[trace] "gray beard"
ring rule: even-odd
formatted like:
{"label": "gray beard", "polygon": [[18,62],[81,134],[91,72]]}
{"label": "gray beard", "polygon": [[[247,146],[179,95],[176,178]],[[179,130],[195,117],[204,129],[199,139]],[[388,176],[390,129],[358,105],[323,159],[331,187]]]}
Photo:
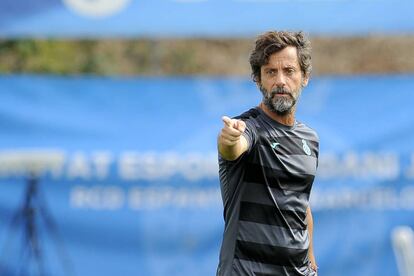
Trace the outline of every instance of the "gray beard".
{"label": "gray beard", "polygon": [[[267,92],[260,84],[260,91],[262,92],[263,96],[263,102],[267,108],[271,111],[279,115],[283,116],[289,114],[296,103],[296,100],[290,92],[283,88],[279,87],[276,88],[271,91],[271,93],[267,93]],[[277,97],[276,94],[279,93],[288,93],[290,97]],[[299,93],[300,95],[300,90]]]}

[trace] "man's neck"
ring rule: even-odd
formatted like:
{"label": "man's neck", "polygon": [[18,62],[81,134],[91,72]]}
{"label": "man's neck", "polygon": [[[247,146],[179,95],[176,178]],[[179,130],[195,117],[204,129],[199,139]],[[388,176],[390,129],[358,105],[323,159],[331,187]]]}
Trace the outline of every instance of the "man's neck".
{"label": "man's neck", "polygon": [[293,126],[295,122],[295,114],[296,106],[292,107],[291,111],[285,115],[280,115],[272,111],[262,102],[259,104],[259,108],[261,108],[266,115],[267,115],[274,120],[284,125],[289,126]]}

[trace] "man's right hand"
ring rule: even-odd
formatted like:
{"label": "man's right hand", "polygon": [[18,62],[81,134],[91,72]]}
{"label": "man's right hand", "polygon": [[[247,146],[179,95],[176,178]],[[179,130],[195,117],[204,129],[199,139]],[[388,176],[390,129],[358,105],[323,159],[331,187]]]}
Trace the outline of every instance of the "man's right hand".
{"label": "man's right hand", "polygon": [[220,133],[218,141],[218,145],[219,151],[222,156],[223,157],[228,160],[234,160],[238,158],[243,152],[247,150],[247,141],[242,134],[246,130],[246,125],[244,121],[236,119],[232,119],[224,115],[222,118],[224,125]]}
{"label": "man's right hand", "polygon": [[226,116],[223,116],[222,119],[224,125],[221,131],[220,136],[221,139],[224,145],[231,146],[235,145],[239,141],[240,137],[245,130],[246,126],[245,122],[241,120],[236,119],[232,119]]}

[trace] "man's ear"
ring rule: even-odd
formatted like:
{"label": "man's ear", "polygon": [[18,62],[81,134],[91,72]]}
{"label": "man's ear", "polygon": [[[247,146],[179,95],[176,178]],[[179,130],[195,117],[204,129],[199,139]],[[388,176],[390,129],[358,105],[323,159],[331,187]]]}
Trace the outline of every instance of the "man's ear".
{"label": "man's ear", "polygon": [[302,87],[306,87],[308,84],[309,80],[309,76],[304,76],[302,80]]}
{"label": "man's ear", "polygon": [[261,83],[260,82],[260,77],[259,76],[255,76],[253,79],[253,80],[258,88],[260,88]]}

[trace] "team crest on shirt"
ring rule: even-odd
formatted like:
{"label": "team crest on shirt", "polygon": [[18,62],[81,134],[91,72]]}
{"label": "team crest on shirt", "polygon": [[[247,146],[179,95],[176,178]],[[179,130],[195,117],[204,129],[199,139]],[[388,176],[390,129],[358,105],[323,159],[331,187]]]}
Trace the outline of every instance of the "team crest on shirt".
{"label": "team crest on shirt", "polygon": [[311,155],[311,150],[306,141],[307,140],[302,139],[302,141],[303,147],[302,147],[305,153],[309,156]]}

